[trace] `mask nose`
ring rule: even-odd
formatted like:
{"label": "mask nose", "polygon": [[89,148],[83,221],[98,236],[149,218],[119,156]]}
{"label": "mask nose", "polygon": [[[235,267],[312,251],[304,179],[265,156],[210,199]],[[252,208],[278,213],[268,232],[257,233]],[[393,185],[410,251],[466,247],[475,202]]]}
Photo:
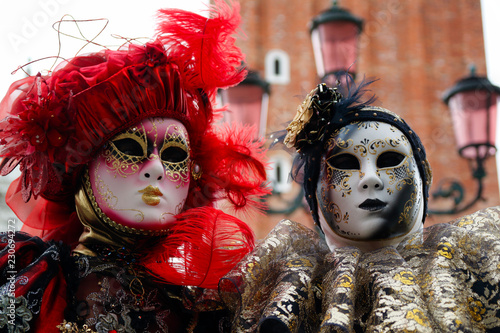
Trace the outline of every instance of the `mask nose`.
{"label": "mask nose", "polygon": [[163,165],[158,155],[152,153],[145,162],[140,172],[140,176],[141,180],[148,181],[160,181],[164,178],[165,172]]}
{"label": "mask nose", "polygon": [[359,184],[359,190],[381,190],[384,188],[384,184],[379,174],[377,169],[373,167],[371,167],[366,170],[364,175],[361,178]]}

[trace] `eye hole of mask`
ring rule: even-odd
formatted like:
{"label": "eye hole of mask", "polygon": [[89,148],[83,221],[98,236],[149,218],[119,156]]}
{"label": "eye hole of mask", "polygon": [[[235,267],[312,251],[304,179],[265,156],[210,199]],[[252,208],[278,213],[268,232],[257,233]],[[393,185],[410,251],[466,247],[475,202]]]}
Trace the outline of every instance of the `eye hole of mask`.
{"label": "eye hole of mask", "polygon": [[377,162],[377,167],[380,168],[385,168],[398,166],[405,158],[405,155],[402,154],[397,152],[384,152],[378,157]]}
{"label": "eye hole of mask", "polygon": [[172,146],[165,148],[161,153],[160,157],[162,161],[167,162],[174,163],[178,163],[184,161],[188,156],[188,152],[183,149],[179,147],[175,146]]}
{"label": "eye hole of mask", "polygon": [[328,161],[329,165],[337,169],[346,170],[356,170],[360,169],[360,165],[358,159],[354,156],[350,154],[339,154],[328,159]]}
{"label": "eye hole of mask", "polygon": [[129,138],[121,138],[123,139],[119,139],[112,141],[112,143],[116,148],[118,151],[126,155],[137,157],[141,157],[145,155],[143,148],[139,142],[133,139]]}

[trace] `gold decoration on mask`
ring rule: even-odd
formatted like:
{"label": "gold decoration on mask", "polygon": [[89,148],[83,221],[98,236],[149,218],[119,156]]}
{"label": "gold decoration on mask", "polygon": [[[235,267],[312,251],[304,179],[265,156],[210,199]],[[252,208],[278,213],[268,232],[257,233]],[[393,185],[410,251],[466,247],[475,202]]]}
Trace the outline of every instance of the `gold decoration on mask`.
{"label": "gold decoration on mask", "polygon": [[101,178],[98,172],[100,167],[99,161],[95,168],[94,174],[97,184],[96,183],[97,190],[102,199],[106,202],[108,208],[112,209],[116,211],[131,211],[135,213],[136,222],[142,222],[144,219],[144,213],[137,209],[120,209],[116,208],[118,202],[118,198],[105,183]]}
{"label": "gold decoration on mask", "polygon": [[104,182],[101,178],[97,171],[99,170],[100,166],[100,162],[97,162],[95,169],[94,175],[96,182],[96,186],[98,194],[99,194],[109,208],[113,208],[117,205],[118,201],[118,199]]}
{"label": "gold decoration on mask", "polygon": [[349,184],[349,181],[352,176],[352,171],[344,170],[337,169],[333,167],[326,161],[326,176],[325,183],[328,183],[328,186],[324,186],[325,188],[328,187],[328,190],[333,189],[338,192],[342,192],[342,197],[346,197],[346,196],[351,194],[352,189]]}
{"label": "gold decoration on mask", "polygon": [[345,222],[343,223],[348,223],[349,219],[349,215],[347,211],[344,215],[341,209],[336,203],[332,202],[329,196],[330,189],[335,189],[335,184],[328,183],[324,180],[321,180],[326,183],[322,187],[322,193],[321,193],[324,206],[324,209],[328,212],[333,214],[333,222],[338,223]]}
{"label": "gold decoration on mask", "polygon": [[178,188],[183,185],[189,182],[189,167],[188,159],[184,161],[179,163],[164,162],[163,160],[162,162],[166,169],[165,173],[169,180],[173,182],[182,182],[175,188]]}
{"label": "gold decoration on mask", "polygon": [[[407,138],[403,133],[398,139],[391,138],[387,138],[386,141],[386,143],[395,148],[399,147],[401,145],[407,146],[410,145],[410,144]],[[391,129],[395,127],[391,126]]]}
{"label": "gold decoration on mask", "polygon": [[392,168],[385,169],[385,174],[388,175],[389,180],[387,188],[387,192],[390,194],[394,193],[394,189],[400,191],[403,185],[409,185],[413,184],[414,174],[415,176],[415,171],[412,171],[410,167],[409,161],[411,157],[405,154],[405,158],[400,166]]}
{"label": "gold decoration on mask", "polygon": [[[117,175],[125,178],[138,172],[139,170],[139,163],[147,157],[147,140],[144,127],[141,123],[141,128],[134,127],[130,128],[119,134],[109,141],[107,148],[103,149],[102,154],[106,161],[106,165],[109,170]],[[134,148],[137,148],[137,151],[124,151],[120,146],[120,142],[123,140],[127,140],[130,142],[134,142]]]}
{"label": "gold decoration on mask", "polygon": [[[188,135],[176,125],[172,124],[168,128],[165,133],[164,143],[159,153],[160,157],[165,168],[165,173],[169,180],[173,182],[182,182],[176,187],[178,188],[188,183],[190,179],[189,175],[190,163],[189,144]],[[187,157],[180,161],[172,161],[164,160],[170,156],[168,156],[166,150],[173,147],[178,148],[184,151]],[[171,127],[175,128],[173,132],[169,133]]]}
{"label": "gold decoration on mask", "polygon": [[160,117],[154,117],[156,118],[152,118],[151,121],[152,129],[146,134],[150,134],[154,132],[154,136],[153,147],[156,148],[157,148],[157,144],[158,132],[157,123],[163,123],[164,119]]}
{"label": "gold decoration on mask", "polygon": [[368,151],[373,155],[377,154],[377,149],[382,148],[383,148],[386,146],[386,142],[384,140],[380,139],[376,139],[372,141],[371,141],[368,146]]}
{"label": "gold decoration on mask", "polygon": [[[75,201],[77,212],[82,224],[90,230],[90,234],[85,237],[89,239],[97,239],[102,243],[108,244],[134,243],[134,238],[130,238],[131,235],[140,235],[155,236],[167,234],[168,229],[154,230],[149,230],[125,226],[114,221],[104,214],[98,205],[95,199],[87,169],[86,169],[83,176],[81,189],[75,194]],[[114,239],[118,239],[121,243],[117,243]]]}
{"label": "gold decoration on mask", "polygon": [[125,178],[138,172],[139,168],[138,164],[132,160],[134,158],[127,158],[127,160],[123,160],[117,157],[111,150],[106,149],[101,152],[103,158],[105,159],[107,168],[117,176],[118,175]]}
{"label": "gold decoration on mask", "polygon": [[411,223],[410,214],[411,210],[414,206],[418,196],[417,189],[415,188],[409,199],[404,205],[403,211],[400,216],[398,220],[398,224],[400,224],[407,221]]}
{"label": "gold decoration on mask", "polygon": [[350,132],[350,128],[347,126],[345,126],[335,130],[328,140],[327,138],[325,145],[324,144],[324,149],[328,151],[331,151],[336,147],[343,149],[347,149],[349,147],[353,144],[352,140],[349,140],[345,141],[339,138],[340,136],[344,137],[346,135]]}

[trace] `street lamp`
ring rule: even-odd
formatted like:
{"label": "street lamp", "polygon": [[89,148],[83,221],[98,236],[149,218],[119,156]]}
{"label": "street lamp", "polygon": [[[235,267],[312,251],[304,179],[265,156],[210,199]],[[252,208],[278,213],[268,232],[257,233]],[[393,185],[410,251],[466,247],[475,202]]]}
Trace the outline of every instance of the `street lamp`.
{"label": "street lamp", "polygon": [[462,204],[464,196],[463,186],[458,181],[452,181],[447,184],[442,183],[433,195],[434,198],[441,197],[454,199],[454,205],[451,209],[443,211],[429,211],[430,214],[452,214],[461,212],[469,208],[482,198],[483,184],[483,179],[486,175],[483,162],[489,157],[495,155],[496,151],[495,143],[497,108],[497,99],[500,94],[500,88],[494,85],[485,77],[476,76],[474,67],[472,67],[469,77],[461,79],[452,87],[444,93],[443,100],[449,107],[452,118],[458,152],[460,156],[470,161],[473,177],[477,182],[477,188],[476,197],[466,204]]}
{"label": "street lamp", "polygon": [[222,105],[227,105],[228,109],[223,113],[223,122],[236,123],[258,127],[258,138],[265,135],[267,120],[269,94],[270,92],[269,83],[262,79],[258,73],[250,70],[247,76],[239,85],[219,91]]}
{"label": "street lamp", "polygon": [[349,73],[353,77],[355,77],[356,71],[356,61],[358,54],[358,47],[359,37],[363,27],[363,19],[353,15],[349,11],[338,6],[336,1],[332,1],[332,7],[322,12],[311,21],[310,26],[310,30],[313,49],[317,70],[318,77],[324,82],[333,87],[338,78],[341,82],[345,80],[345,73]]}
{"label": "street lamp", "polygon": [[[270,91],[269,87],[269,83],[262,79],[258,73],[254,71],[249,71],[246,79],[236,86],[223,90],[219,91],[220,104],[227,105],[227,111],[224,113],[222,121],[230,123],[237,123],[245,125],[256,126],[259,128],[259,138],[265,135],[266,127],[269,95]],[[280,155],[272,155],[269,161],[272,169],[267,172],[272,185],[272,192],[270,196],[266,198],[268,214],[290,214],[303,205],[303,193],[300,186],[298,192],[288,182],[287,171],[290,167],[285,159]]]}

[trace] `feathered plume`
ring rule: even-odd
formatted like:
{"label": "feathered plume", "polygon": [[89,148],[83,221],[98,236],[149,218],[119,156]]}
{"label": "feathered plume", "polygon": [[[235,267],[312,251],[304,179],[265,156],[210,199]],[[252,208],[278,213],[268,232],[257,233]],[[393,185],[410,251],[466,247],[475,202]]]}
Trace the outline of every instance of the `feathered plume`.
{"label": "feathered plume", "polygon": [[[210,174],[207,174],[201,185],[202,189],[207,186],[215,186],[220,189],[217,199],[228,200],[234,209],[244,213],[243,208],[252,208],[263,209],[263,203],[259,198],[269,193],[269,189],[265,186],[266,176],[266,168],[262,161],[266,160],[262,142],[254,140],[254,132],[250,128],[235,124],[224,124],[217,132],[207,136],[199,150],[200,155],[196,159],[202,161],[203,167],[214,171]],[[211,135],[218,139],[210,139]]]}
{"label": "feathered plume", "polygon": [[196,286],[215,289],[218,285],[219,279],[232,269],[243,257],[253,249],[254,243],[254,236],[250,228],[243,222],[214,208],[204,207],[190,210],[178,216],[178,220],[171,229],[171,234],[151,249],[143,262],[144,267],[150,270],[155,277],[164,282],[180,285]]}
{"label": "feathered plume", "polygon": [[[195,88],[201,88],[212,98],[218,88],[228,87],[236,84],[243,80],[246,73],[241,67],[241,63],[244,57],[240,49],[234,45],[235,39],[232,35],[236,33],[240,20],[238,3],[234,1],[231,5],[222,0],[215,0],[215,4],[209,12],[214,17],[208,18],[186,11],[175,9],[167,9],[159,10],[158,15],[160,21],[157,28],[157,36],[159,40],[164,41],[168,54],[177,58],[183,58],[185,66],[189,68],[193,75],[188,82]],[[176,31],[175,36],[172,36],[171,31]]]}

